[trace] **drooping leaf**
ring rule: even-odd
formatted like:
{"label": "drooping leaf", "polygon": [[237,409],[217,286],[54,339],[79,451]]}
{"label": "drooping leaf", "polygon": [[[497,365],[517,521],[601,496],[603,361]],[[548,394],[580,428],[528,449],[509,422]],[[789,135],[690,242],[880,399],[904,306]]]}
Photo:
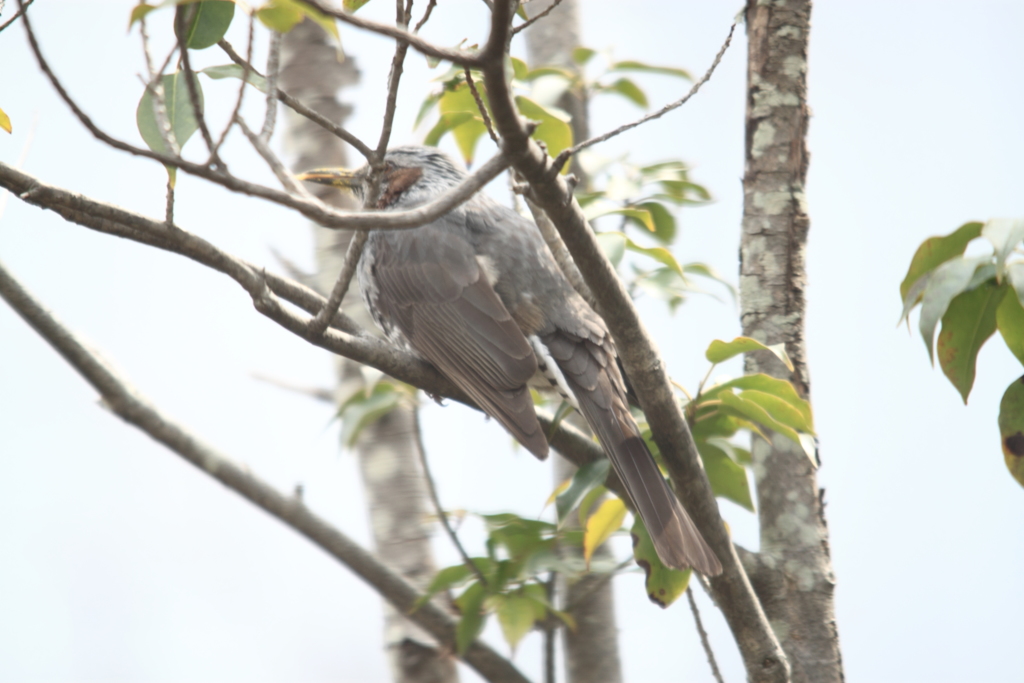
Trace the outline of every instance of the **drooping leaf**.
{"label": "drooping leaf", "polygon": [[658,556],[648,532],[639,516],[635,516],[634,524],[631,529],[634,556],[637,563],[645,571],[646,577],[645,586],[649,599],[662,608],[667,608],[686,590],[692,570],[680,571],[666,567]]}
{"label": "drooping leaf", "polygon": [[934,346],[935,330],[953,299],[968,287],[978,267],[990,258],[984,257],[966,258],[956,257],[941,264],[932,272],[928,285],[923,293],[919,323],[919,329],[928,349],[930,359],[934,362]]}
{"label": "drooping leaf", "polygon": [[[445,90],[439,102],[439,110],[443,117],[447,114],[451,114],[453,123],[450,128],[466,164],[470,165],[474,159],[476,146],[480,138],[487,132],[475,98],[468,84],[463,82],[453,87]],[[486,94],[482,87],[482,83],[478,83],[477,88],[486,107]],[[469,114],[469,117],[457,117],[456,114]]]}
{"label": "drooping leaf", "polygon": [[620,78],[610,84],[595,87],[598,92],[605,92],[619,94],[631,102],[644,109],[648,108],[649,104],[647,97],[643,90],[633,81],[627,78]]}
{"label": "drooping leaf", "polygon": [[997,327],[1007,346],[1019,361],[1024,365],[1024,310],[1014,290],[1010,289],[1004,297],[996,313]]}
{"label": "drooping leaf", "polygon": [[626,60],[613,63],[608,71],[620,71],[641,72],[672,76],[688,80],[692,80],[691,75],[685,70],[680,68],[651,65],[641,62],[633,60]]}
{"label": "drooping leaf", "polygon": [[363,6],[367,4],[371,0],[343,0],[343,9],[350,13],[354,13]]}
{"label": "drooping leaf", "polygon": [[950,259],[963,254],[968,243],[979,236],[983,225],[978,221],[965,224],[949,235],[932,237],[924,241],[916,252],[906,275],[900,286],[900,293],[901,299],[906,299],[909,289],[921,276],[937,267]]}
{"label": "drooping leaf", "polygon": [[1013,382],[1007,389],[1001,401],[998,422],[1005,463],[1011,474],[1021,486],[1024,486],[1024,375]]}
{"label": "drooping leaf", "polygon": [[938,336],[937,353],[942,370],[957,389],[966,403],[975,379],[975,369],[978,352],[997,327],[997,310],[1008,290],[1007,284],[998,285],[990,282],[954,297],[942,319],[942,329]]}
{"label": "drooping leaf", "polygon": [[202,50],[214,45],[224,37],[233,19],[236,4],[229,0],[201,0],[203,1],[179,5],[176,10],[175,33],[188,49]]}
{"label": "drooping leaf", "polygon": [[[186,80],[182,71],[161,76],[167,120],[177,145],[182,148],[198,127]],[[171,154],[164,143],[156,117],[154,106],[155,98],[147,88],[140,99],[136,114],[137,126],[141,136],[151,150],[158,153]],[[195,78],[194,83],[198,100],[198,108],[201,113],[204,107],[202,90],[199,80]],[[176,176],[174,167],[167,167],[172,186]]]}
{"label": "drooping leaf", "polygon": [[664,247],[653,247],[649,248],[640,246],[631,240],[627,238],[625,244],[627,250],[647,256],[664,265],[681,277],[685,278],[684,271],[670,251]]}
{"label": "drooping leaf", "polygon": [[130,20],[128,28],[129,32],[134,24],[139,21],[151,12],[157,8],[157,6],[148,4],[144,2],[141,2],[133,8],[130,15]]}
{"label": "drooping leaf", "polygon": [[475,118],[471,112],[450,112],[441,115],[435,125],[428,133],[424,140],[424,144],[430,146],[436,146],[442,137],[453,129]]}
{"label": "drooping leaf", "polygon": [[[608,493],[608,489],[603,485],[599,485],[587,493],[580,502],[578,506],[578,515],[580,526],[585,528],[587,519],[595,503]],[[579,542],[582,544],[582,537]]]}
{"label": "drooping leaf", "polygon": [[615,496],[604,501],[588,519],[585,527],[583,543],[585,561],[589,563],[595,551],[617,531],[621,528],[627,510],[622,500]]}
{"label": "drooping leaf", "polygon": [[483,609],[483,604],[487,594],[485,588],[478,582],[473,582],[454,602],[461,615],[459,622],[456,627],[456,646],[459,656],[464,655],[469,646],[479,635],[482,631],[485,623],[486,615]]}
{"label": "drooping leaf", "polygon": [[570,512],[576,508],[588,493],[597,487],[603,484],[609,471],[610,463],[607,459],[599,459],[578,469],[573,476],[567,489],[561,494],[556,497],[556,507],[557,517],[560,527],[566,520]]}
{"label": "drooping leaf", "polygon": [[436,90],[427,96],[421,105],[414,122],[414,128],[418,128],[427,115],[439,102],[444,93],[443,90]]}
{"label": "drooping leaf", "polygon": [[526,79],[529,72],[529,68],[525,61],[522,60],[515,57],[510,57],[510,63],[512,67],[513,75],[515,79],[522,81]]}
{"label": "drooping leaf", "polygon": [[346,447],[353,447],[363,429],[390,412],[402,402],[410,397],[412,391],[406,386],[387,381],[383,381],[376,384],[370,392],[360,391],[356,392],[339,405],[338,415],[342,423],[341,440]]}
{"label": "drooping leaf", "polygon": [[784,401],[797,410],[806,424],[811,428],[807,430],[813,434],[813,421],[810,403],[799,396],[791,382],[762,373],[747,375],[705,389],[702,395],[702,400],[710,400],[715,399],[719,392],[732,389],[755,390],[770,394]]}
{"label": "drooping leaf", "polygon": [[[235,78],[241,80],[245,71],[242,66],[235,64],[228,64],[224,65],[211,66],[200,70],[199,72],[213,79]],[[263,93],[267,93],[267,83],[265,77],[250,70],[247,75],[246,82],[253,86]]]}
{"label": "drooping leaf", "polygon": [[525,596],[516,594],[512,594],[505,596],[496,596],[495,612],[504,637],[514,653],[519,642],[532,628],[537,618],[536,611],[536,602]]}
{"label": "drooping leaf", "polygon": [[301,0],[269,0],[256,13],[261,22],[269,28],[279,33],[287,33],[305,18],[309,18],[316,23],[336,40],[341,38],[334,18],[326,15]]}
{"label": "drooping leaf", "polygon": [[12,133],[12,125],[9,116],[0,108],[0,128],[9,133]]}
{"label": "drooping leaf", "polygon": [[572,54],[572,58],[575,63],[581,66],[585,65],[591,58],[597,54],[595,50],[581,46],[573,49]]}
{"label": "drooping leaf", "polygon": [[[533,136],[537,139],[545,143],[549,155],[554,157],[573,144],[572,130],[567,116],[551,108],[543,107],[532,99],[518,95],[515,99],[518,110],[524,117],[540,122]],[[561,172],[567,172],[568,164]]]}
{"label": "drooping leaf", "polygon": [[813,434],[813,427],[805,417],[801,410],[794,406],[788,401],[773,394],[753,389],[743,390],[739,395],[743,398],[754,402],[769,412],[776,421],[791,427],[799,432]]}
{"label": "drooping leaf", "polygon": [[706,441],[696,443],[707,476],[715,496],[720,496],[732,501],[753,512],[754,508],[750,491],[747,475],[745,468],[729,457],[721,448]]}
{"label": "drooping leaf", "polygon": [[996,277],[1001,282],[1005,270],[1006,260],[1024,238],[1024,219],[1018,219],[998,218],[987,221],[982,228],[981,235],[989,240],[994,247],[995,257]]}
{"label": "drooping leaf", "polygon": [[442,591],[448,590],[466,581],[473,575],[471,569],[464,564],[460,564],[445,568],[439,571],[432,580],[424,594],[415,604],[412,611],[414,611],[430,600],[433,596]]}
{"label": "drooping leaf", "polygon": [[656,239],[665,244],[670,244],[675,240],[677,226],[675,217],[671,211],[660,202],[654,201],[649,201],[638,204],[638,208],[646,210],[650,213],[654,226],[653,233]]}
{"label": "drooping leaf", "polygon": [[[792,428],[775,420],[769,412],[756,403],[730,392],[723,392],[718,396],[724,407],[730,409],[739,415],[784,436],[802,448],[805,448],[800,439],[800,435]],[[813,453],[807,455],[813,460]]]}
{"label": "drooping leaf", "polygon": [[706,359],[713,363],[720,363],[738,355],[758,350],[767,350],[774,354],[791,372],[795,369],[784,347],[784,343],[769,346],[748,337],[737,337],[729,343],[719,340],[713,340],[706,351]]}

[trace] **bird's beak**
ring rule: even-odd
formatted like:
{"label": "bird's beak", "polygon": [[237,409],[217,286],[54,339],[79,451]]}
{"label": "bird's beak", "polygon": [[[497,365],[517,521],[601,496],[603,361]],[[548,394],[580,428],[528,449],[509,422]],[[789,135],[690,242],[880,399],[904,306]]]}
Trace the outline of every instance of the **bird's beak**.
{"label": "bird's beak", "polygon": [[308,181],[340,188],[352,188],[360,183],[360,179],[356,172],[341,168],[320,168],[300,173],[295,177],[299,180]]}

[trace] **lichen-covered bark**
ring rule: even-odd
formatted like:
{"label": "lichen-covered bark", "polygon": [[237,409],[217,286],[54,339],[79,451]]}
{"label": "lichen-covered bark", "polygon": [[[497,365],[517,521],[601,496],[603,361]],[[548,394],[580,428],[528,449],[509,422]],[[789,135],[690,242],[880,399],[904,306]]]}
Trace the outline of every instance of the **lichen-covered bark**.
{"label": "lichen-covered bark", "polygon": [[[355,450],[362,474],[376,554],[422,590],[436,572],[430,546],[430,529],[426,526],[427,496],[418,450],[414,406],[401,406],[362,431]],[[359,75],[352,56],[339,63],[337,49],[318,26],[307,20],[283,37],[281,86],[309,106],[341,124],[351,109],[336,100],[338,89],[356,83]],[[433,639],[385,603],[385,642],[395,683],[452,683],[458,679],[453,658],[439,651]],[[295,170],[349,165],[344,143],[309,121],[289,112],[287,142]],[[351,233],[314,227],[317,264],[316,289],[329,292],[342,265]],[[343,399],[364,384],[359,365],[346,359],[338,359],[338,396]],[[358,286],[354,281],[343,304],[345,312],[370,329],[373,325],[358,295]],[[343,208],[356,208],[351,197],[323,187],[321,200]]]}
{"label": "lichen-covered bark", "polygon": [[[791,380],[803,397],[810,398],[804,331],[806,280],[806,244],[809,226],[804,190],[808,159],[806,144],[808,113],[806,97],[807,51],[811,2],[807,0],[747,0],[749,46],[744,209],[740,255],[741,320],[744,334],[768,344],[784,343],[796,369],[792,374],[771,354],[752,354],[746,358],[747,373],[763,372]],[[761,529],[761,552],[744,556],[744,565],[774,630],[789,659],[794,682],[824,682],[844,680],[833,603],[835,581],[829,553],[827,528],[814,465],[800,447],[775,434],[770,444],[755,436],[752,451]]]}
{"label": "lichen-covered bark", "polygon": [[[572,614],[577,626],[572,630],[563,630],[566,674],[569,683],[622,683],[622,672],[618,644],[618,632],[614,609],[613,582],[602,582],[601,576],[590,575],[561,587],[563,604],[573,605]],[[550,14],[527,29],[526,36],[529,64],[535,68],[542,65],[556,65],[579,73],[578,67],[572,59],[572,50],[581,44],[579,11],[579,0],[563,0]],[[559,106],[571,114],[574,139],[579,140],[589,138],[589,130],[586,98],[581,88],[568,90],[559,101]],[[556,484],[574,474],[575,467],[559,456],[554,469]],[[540,0],[527,6],[532,17],[551,6],[551,0]],[[586,177],[574,156],[571,169],[586,188]],[[606,545],[596,552],[597,557],[606,557],[611,554]],[[585,420],[577,420],[573,424],[586,430]],[[552,226],[552,235],[557,236]]]}

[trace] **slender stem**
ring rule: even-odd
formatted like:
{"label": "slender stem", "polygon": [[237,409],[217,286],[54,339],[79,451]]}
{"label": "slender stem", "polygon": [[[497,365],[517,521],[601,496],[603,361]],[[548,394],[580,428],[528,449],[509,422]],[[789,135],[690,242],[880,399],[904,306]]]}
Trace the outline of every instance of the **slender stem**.
{"label": "slender stem", "polygon": [[269,142],[275,128],[277,108],[277,84],[279,73],[281,38],[281,34],[272,30],[270,39],[266,79],[267,86],[266,105],[266,112],[262,129],[259,136],[262,141]]}
{"label": "slender stem", "polygon": [[554,2],[547,8],[538,14],[511,30],[513,36],[524,30],[536,22],[550,14],[563,0],[554,0]]}
{"label": "slender stem", "polygon": [[[27,9],[35,0],[27,0],[12,17],[1,25],[0,26],[0,32],[1,32],[8,27],[28,10]],[[431,6],[428,10],[432,8],[433,2]]]}
{"label": "slender stem", "polygon": [[568,149],[562,151],[554,161],[554,168],[560,170],[569,158],[581,150],[609,139],[649,121],[660,117],[684,104],[695,95],[710,78],[719,64],[730,44],[736,25],[734,21],[729,30],[728,35],[709,68],[701,79],[697,81],[686,95],[654,112],[606,133],[581,142]]}
{"label": "slender stem", "polygon": [[369,235],[368,231],[359,231],[353,235],[348,247],[342,269],[328,298],[323,307],[309,323],[309,335],[318,336],[322,335],[337,312],[350,286],[351,281],[354,275],[364,247]]}
{"label": "slender stem", "polygon": [[165,216],[165,221],[167,226],[173,226],[174,222],[174,205],[175,195],[174,184],[169,175],[167,182],[166,191]]}
{"label": "slender stem", "polygon": [[191,11],[195,12],[198,5],[186,5],[176,7],[175,21],[178,31],[179,54],[193,113],[205,143],[210,153],[208,165],[224,169],[225,165],[218,156],[216,147],[206,122],[203,106],[199,97],[196,77],[191,65],[188,47],[185,43],[187,14]]}
{"label": "slender stem", "polygon": [[243,70],[241,82],[235,104],[231,114],[222,132],[215,145],[214,150],[217,151],[224,143],[231,129],[235,124],[241,109],[250,74],[252,73],[251,63],[254,45],[255,23],[255,13],[249,17],[247,54],[246,58],[241,65]]}
{"label": "slender stem", "polygon": [[428,20],[430,17],[433,10],[436,6],[438,0],[429,0],[428,4],[423,16],[420,20],[416,25],[414,29],[414,33],[418,33],[419,31]]}
{"label": "slender stem", "polygon": [[499,145],[499,140],[494,130],[493,125],[486,107],[472,76],[471,69],[465,66],[464,71],[467,84],[470,89],[489,135],[493,142]]}
{"label": "slender stem", "polygon": [[703,626],[699,611],[693,596],[692,588],[688,586],[686,592],[689,604],[701,642],[706,654],[713,676],[718,683],[724,683],[724,680],[718,667],[717,662],[709,641],[708,636]]}
{"label": "slender stem", "polygon": [[236,119],[238,125],[252,145],[266,162],[283,186],[288,192],[309,198],[313,197],[306,189],[287,169],[283,163],[270,148],[267,141],[261,136],[254,133],[247,125],[243,117],[239,114]]}
{"label": "slender stem", "polygon": [[170,124],[166,108],[166,99],[162,79],[163,72],[174,53],[174,49],[169,53],[164,63],[158,71],[154,70],[146,21],[144,17],[140,21],[140,34],[148,75],[146,86],[152,96],[154,116],[160,135],[166,149],[172,154],[176,156],[180,154],[180,149],[173,130]]}
{"label": "slender stem", "polygon": [[423,442],[418,410],[414,410],[413,414],[414,428],[414,436],[416,440],[416,449],[419,455],[428,491],[443,528],[465,564],[477,577],[482,586],[486,587],[489,583],[478,566],[474,563],[465,550],[452,527],[439,498],[434,480],[432,476]]}

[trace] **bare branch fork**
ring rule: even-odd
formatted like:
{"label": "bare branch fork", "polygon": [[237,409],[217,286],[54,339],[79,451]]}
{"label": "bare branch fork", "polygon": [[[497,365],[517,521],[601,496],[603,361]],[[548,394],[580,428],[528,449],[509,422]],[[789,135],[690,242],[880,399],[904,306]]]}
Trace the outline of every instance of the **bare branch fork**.
{"label": "bare branch fork", "polygon": [[[455,649],[455,620],[434,603],[428,602],[415,609],[423,595],[403,578],[337,529],[305,507],[300,498],[286,496],[215,450],[153,406],[99,357],[58,321],[0,264],[0,296],[84,378],[99,392],[105,405],[117,415],[167,447],[193,465],[306,537],[330,555],[348,567],[400,611],[451,650]],[[496,683],[530,683],[513,664],[482,642],[473,641],[462,658],[487,680]]]}

